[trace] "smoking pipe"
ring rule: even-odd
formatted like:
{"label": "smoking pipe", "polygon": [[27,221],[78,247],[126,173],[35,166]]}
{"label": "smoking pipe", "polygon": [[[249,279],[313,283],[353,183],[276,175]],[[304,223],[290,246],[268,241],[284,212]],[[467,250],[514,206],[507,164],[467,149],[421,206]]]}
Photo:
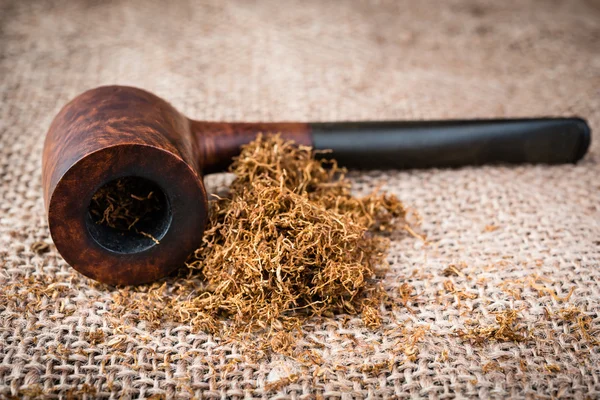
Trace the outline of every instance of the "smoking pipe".
{"label": "smoking pipe", "polygon": [[[42,177],[45,203],[51,235],[60,253],[71,266],[91,278],[110,284],[139,284],[153,281],[168,274],[181,265],[200,243],[207,218],[207,198],[202,174],[224,170],[240,150],[240,146],[253,140],[258,132],[279,132],[284,137],[320,149],[329,149],[340,164],[350,168],[405,168],[452,167],[490,163],[572,163],[583,157],[590,143],[590,131],[585,121],[578,118],[448,121],[306,123],[233,123],[194,121],[183,116],[166,101],[146,91],[132,87],[106,86],[86,91],[64,106],[50,126],[44,145]],[[88,208],[93,195],[104,184],[123,177],[134,177],[154,188],[163,206],[143,228],[160,243],[139,234],[118,231],[93,221]]]}

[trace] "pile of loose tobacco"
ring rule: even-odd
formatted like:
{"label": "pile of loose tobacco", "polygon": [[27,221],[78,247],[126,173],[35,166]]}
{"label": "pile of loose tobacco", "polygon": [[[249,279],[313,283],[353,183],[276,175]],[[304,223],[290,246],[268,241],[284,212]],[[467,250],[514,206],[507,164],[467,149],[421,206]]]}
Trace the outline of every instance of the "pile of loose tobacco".
{"label": "pile of loose tobacco", "polygon": [[375,193],[363,198],[354,197],[344,170],[333,161],[319,160],[312,148],[295,144],[276,135],[258,137],[255,141],[243,147],[241,155],[236,158],[230,170],[235,176],[228,196],[210,201],[209,223],[204,234],[202,246],[188,260],[186,274],[173,284],[157,284],[133,289],[144,296],[136,297],[127,289],[120,291],[121,301],[133,304],[140,318],[153,321],[170,319],[206,330],[218,330],[219,322],[225,318],[238,327],[259,328],[279,328],[295,325],[306,317],[344,312],[354,314],[361,313],[366,324],[374,328],[381,322],[378,307],[384,294],[374,279],[378,270],[386,266],[385,259],[388,240],[377,233],[389,231],[401,221],[404,227],[405,208],[395,196]]}

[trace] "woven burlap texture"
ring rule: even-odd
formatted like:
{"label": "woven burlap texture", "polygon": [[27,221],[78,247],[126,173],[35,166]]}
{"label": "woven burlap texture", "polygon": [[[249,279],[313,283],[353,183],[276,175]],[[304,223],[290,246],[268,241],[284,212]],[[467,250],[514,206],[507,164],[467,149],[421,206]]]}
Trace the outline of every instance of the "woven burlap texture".
{"label": "woven burlap texture", "polygon": [[[407,235],[393,235],[389,260],[391,267],[382,284],[390,295],[398,298],[402,283],[415,287],[406,303],[386,312],[382,329],[368,330],[358,317],[338,316],[309,323],[296,349],[312,349],[324,359],[321,366],[308,366],[276,353],[257,361],[245,354],[243,346],[174,323],[155,328],[145,323],[122,325],[113,316],[113,289],[104,288],[74,272],[61,258],[49,237],[41,191],[41,152],[45,131],[62,105],[82,91],[102,84],[126,84],[144,88],[164,98],[190,117],[207,120],[282,121],[421,119],[579,115],[588,119],[593,130],[600,127],[600,6],[597,1],[331,1],[236,1],[225,2],[73,1],[0,1],[0,300],[0,397],[99,398],[376,398],[526,397],[531,398],[600,398],[600,348],[591,335],[600,326],[600,146],[595,142],[586,158],[577,165],[462,168],[441,170],[350,172],[357,194],[365,194],[377,187],[395,194],[424,217],[419,231],[427,235],[427,243]],[[527,342],[474,342],[460,337],[473,319],[485,326],[495,324],[495,312],[518,309],[521,323],[535,338]],[[405,347],[414,331],[426,331],[411,358]],[[210,188],[220,185],[227,176],[206,177]],[[51,245],[46,253],[31,245],[41,241]],[[45,294],[28,293],[31,285],[47,289]]]}

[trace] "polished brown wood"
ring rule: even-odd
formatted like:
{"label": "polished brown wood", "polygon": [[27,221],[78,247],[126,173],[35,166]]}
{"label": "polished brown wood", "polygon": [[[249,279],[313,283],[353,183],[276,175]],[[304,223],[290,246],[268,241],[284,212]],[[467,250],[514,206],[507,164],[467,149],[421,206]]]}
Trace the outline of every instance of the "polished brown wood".
{"label": "polished brown wood", "polygon": [[[231,123],[194,121],[185,117],[164,100],[146,91],[132,87],[106,86],[87,91],[68,103],[55,118],[49,129],[44,146],[42,178],[45,202],[51,235],[60,253],[68,263],[82,273],[99,281],[111,284],[139,284],[153,281],[168,274],[181,266],[190,253],[200,245],[207,217],[207,196],[203,183],[203,173],[224,170],[240,150],[240,146],[253,140],[259,132],[281,132],[283,136],[302,144],[311,145],[309,125],[301,123]],[[88,207],[92,197],[99,188],[112,180],[131,176],[147,179],[160,187],[168,202],[169,209],[160,223],[162,228],[159,245],[140,235],[136,240],[144,241],[117,251],[101,239],[102,235],[94,234],[96,228],[91,225]],[[121,240],[109,235],[106,240]]]}

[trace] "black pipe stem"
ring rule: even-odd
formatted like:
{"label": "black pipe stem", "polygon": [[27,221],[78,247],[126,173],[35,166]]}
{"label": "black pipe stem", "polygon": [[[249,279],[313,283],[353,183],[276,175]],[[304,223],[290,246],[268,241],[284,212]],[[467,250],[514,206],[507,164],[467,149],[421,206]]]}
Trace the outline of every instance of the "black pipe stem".
{"label": "black pipe stem", "polygon": [[444,167],[458,167],[467,165],[539,163],[548,164],[575,163],[583,157],[589,146],[591,138],[590,129],[585,120],[575,117],[569,118],[505,119],[477,120],[419,121],[357,122],[309,123],[315,149],[330,149],[334,152],[323,156],[335,158],[344,167],[361,169],[398,169]]}

